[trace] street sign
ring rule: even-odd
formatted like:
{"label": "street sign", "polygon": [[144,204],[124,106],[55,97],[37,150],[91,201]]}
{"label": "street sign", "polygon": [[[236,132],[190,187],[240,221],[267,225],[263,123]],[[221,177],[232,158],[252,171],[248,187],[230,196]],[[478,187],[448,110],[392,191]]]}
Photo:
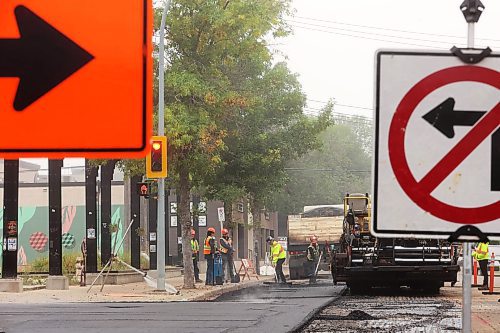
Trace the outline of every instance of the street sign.
{"label": "street sign", "polygon": [[0,1],[0,129],[0,156],[9,158],[37,156],[54,158],[61,157],[144,157],[151,132],[152,110],[152,7],[151,0],[124,1],[118,0],[89,0],[81,2],[62,0],[43,1],[35,0]]}
{"label": "street sign", "polygon": [[419,52],[389,50],[376,52],[376,116],[373,217],[372,232],[378,236],[387,237],[408,236],[422,238],[431,236],[445,238],[463,225],[474,225],[487,235],[500,237],[500,54],[493,54],[476,65],[467,65],[451,53],[443,52]]}
{"label": "street sign", "polygon": [[224,207],[219,207],[217,208],[218,214],[218,218],[219,222],[225,222],[225,214]]}

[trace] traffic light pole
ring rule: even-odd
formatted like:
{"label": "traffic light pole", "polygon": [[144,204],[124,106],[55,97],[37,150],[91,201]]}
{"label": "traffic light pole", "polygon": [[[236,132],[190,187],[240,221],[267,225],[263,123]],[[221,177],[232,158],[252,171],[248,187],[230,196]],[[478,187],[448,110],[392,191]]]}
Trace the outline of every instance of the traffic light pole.
{"label": "traffic light pole", "polygon": [[[165,183],[164,178],[158,178],[158,212],[157,219],[158,223],[157,230],[157,269],[158,273],[157,286],[157,290],[165,290],[165,199]],[[158,135],[163,137],[165,124],[164,123],[164,37],[166,21],[166,17],[171,1],[167,0],[164,3],[160,29],[159,56],[159,98]]]}

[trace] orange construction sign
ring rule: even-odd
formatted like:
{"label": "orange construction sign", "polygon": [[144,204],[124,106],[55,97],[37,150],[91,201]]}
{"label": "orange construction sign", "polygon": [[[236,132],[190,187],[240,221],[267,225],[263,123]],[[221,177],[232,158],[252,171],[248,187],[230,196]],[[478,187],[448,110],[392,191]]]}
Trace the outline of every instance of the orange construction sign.
{"label": "orange construction sign", "polygon": [[152,8],[151,0],[91,0],[79,1],[57,0],[44,1],[36,0],[1,0],[0,8],[0,157],[10,158],[27,157],[39,157],[60,158],[65,157],[118,158],[145,157],[152,132]]}

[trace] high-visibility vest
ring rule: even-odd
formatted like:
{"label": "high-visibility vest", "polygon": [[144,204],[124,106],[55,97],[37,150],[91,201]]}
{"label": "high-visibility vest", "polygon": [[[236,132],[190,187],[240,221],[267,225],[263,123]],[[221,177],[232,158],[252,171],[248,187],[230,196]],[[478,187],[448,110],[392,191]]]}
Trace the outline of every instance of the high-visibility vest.
{"label": "high-visibility vest", "polygon": [[199,251],[199,244],[197,240],[196,239],[192,239],[191,242],[192,252],[192,256],[195,257],[196,257],[196,256]]}
{"label": "high-visibility vest", "polygon": [[[475,257],[477,261],[489,259],[490,257],[488,250],[489,243],[481,243],[483,242],[479,243],[475,251]],[[482,253],[479,252],[484,252]]]}
{"label": "high-visibility vest", "polygon": [[307,260],[310,261],[315,261],[319,255],[319,250],[317,245],[316,247],[311,244],[312,245],[309,245],[307,252]]}
{"label": "high-visibility vest", "polygon": [[211,239],[215,239],[214,237],[210,236],[208,236],[205,240],[204,245],[204,249],[203,251],[204,255],[208,255],[211,254],[211,250],[210,241]]}
{"label": "high-visibility vest", "polygon": [[229,249],[226,248],[222,246],[223,241],[224,242],[227,243],[228,241],[226,239],[222,238],[220,238],[219,243],[219,251],[224,254],[228,253]]}
{"label": "high-visibility vest", "polygon": [[276,241],[274,241],[271,246],[271,248],[272,262],[275,263],[280,259],[285,259],[286,257],[286,253],[283,247]]}

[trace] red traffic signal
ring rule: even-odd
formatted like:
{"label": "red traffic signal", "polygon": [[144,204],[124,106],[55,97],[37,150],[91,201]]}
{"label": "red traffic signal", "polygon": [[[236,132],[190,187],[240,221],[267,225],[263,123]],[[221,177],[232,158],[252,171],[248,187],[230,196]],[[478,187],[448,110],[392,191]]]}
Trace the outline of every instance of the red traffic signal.
{"label": "red traffic signal", "polygon": [[150,152],[146,157],[146,174],[148,178],[163,178],[167,177],[167,142],[165,136],[153,136],[151,142],[151,148]]}

